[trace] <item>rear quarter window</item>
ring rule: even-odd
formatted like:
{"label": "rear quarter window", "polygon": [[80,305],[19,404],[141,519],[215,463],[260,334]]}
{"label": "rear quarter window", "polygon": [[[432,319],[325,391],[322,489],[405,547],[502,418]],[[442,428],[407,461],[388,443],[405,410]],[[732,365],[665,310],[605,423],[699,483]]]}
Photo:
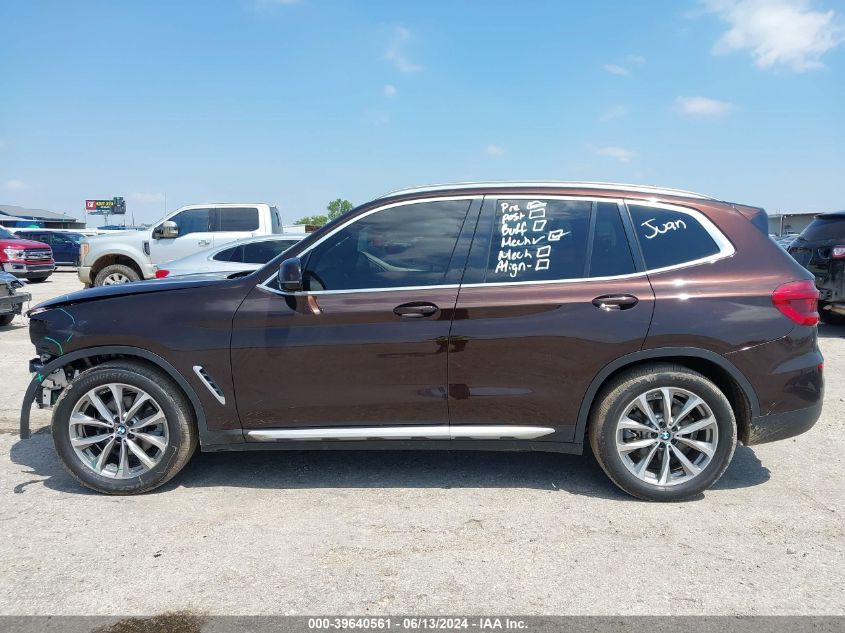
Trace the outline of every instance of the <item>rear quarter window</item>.
{"label": "rear quarter window", "polygon": [[219,231],[233,231],[248,232],[257,230],[259,227],[258,209],[253,207],[246,207],[242,208],[222,208],[218,209],[219,217]]}
{"label": "rear quarter window", "polygon": [[680,211],[646,205],[628,204],[635,229],[647,269],[657,269],[686,263],[706,258],[718,254],[721,249],[710,234],[694,216]]}

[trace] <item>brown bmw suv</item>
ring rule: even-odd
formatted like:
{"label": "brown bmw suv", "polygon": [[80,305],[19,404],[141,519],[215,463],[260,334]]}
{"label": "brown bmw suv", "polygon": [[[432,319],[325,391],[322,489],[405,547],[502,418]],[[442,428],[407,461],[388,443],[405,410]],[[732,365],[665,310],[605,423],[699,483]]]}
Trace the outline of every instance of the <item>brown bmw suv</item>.
{"label": "brown bmw suv", "polygon": [[587,442],[610,479],[629,494],[648,500],[678,500],[696,496],[713,484],[729,466],[737,440],[747,445],[787,438],[810,429],[821,413],[823,360],[817,345],[817,293],[811,275],[768,238],[765,211],[680,190],[596,183],[516,182],[449,185],[400,190],[358,207],[307,238],[257,272],[199,276],[89,289],[43,303],[31,311],[30,334],[39,356],[30,363],[34,376],[22,405],[21,434],[28,435],[30,405],[54,408],[52,432],[59,459],[82,484],[105,493],[128,494],[155,489],[178,473],[199,443],[202,450],[392,448],[526,450],[580,453]]}

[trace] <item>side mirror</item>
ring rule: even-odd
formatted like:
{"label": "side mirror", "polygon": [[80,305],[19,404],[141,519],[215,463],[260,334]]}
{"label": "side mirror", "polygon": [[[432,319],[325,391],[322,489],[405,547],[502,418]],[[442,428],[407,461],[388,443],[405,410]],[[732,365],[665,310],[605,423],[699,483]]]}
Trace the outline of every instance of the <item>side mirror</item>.
{"label": "side mirror", "polygon": [[282,290],[292,292],[301,291],[303,288],[303,283],[301,265],[301,260],[297,257],[293,257],[282,261],[280,265],[278,275],[279,285]]}
{"label": "side mirror", "polygon": [[172,221],[165,221],[153,231],[153,238],[158,239],[170,239],[178,237],[179,233],[178,225]]}

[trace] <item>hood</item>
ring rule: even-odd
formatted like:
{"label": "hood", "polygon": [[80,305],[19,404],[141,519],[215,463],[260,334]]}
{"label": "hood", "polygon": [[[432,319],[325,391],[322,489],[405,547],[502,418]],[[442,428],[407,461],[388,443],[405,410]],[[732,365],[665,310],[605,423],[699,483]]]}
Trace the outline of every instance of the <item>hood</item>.
{"label": "hood", "polygon": [[0,248],[22,248],[31,249],[35,248],[42,249],[51,249],[48,244],[27,239],[13,238],[0,238]]}
{"label": "hood", "polygon": [[172,279],[153,280],[122,284],[109,285],[90,288],[73,293],[59,296],[41,303],[34,307],[28,314],[35,313],[42,310],[110,298],[148,293],[153,293],[205,286],[226,281],[232,273],[228,271],[220,273],[210,273],[184,276]]}

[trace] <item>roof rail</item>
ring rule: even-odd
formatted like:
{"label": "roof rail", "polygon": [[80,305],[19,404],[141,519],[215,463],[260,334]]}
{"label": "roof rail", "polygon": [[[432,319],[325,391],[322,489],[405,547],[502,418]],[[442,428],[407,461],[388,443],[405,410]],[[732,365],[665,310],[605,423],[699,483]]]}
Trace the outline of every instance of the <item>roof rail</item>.
{"label": "roof rail", "polygon": [[643,193],[650,193],[711,200],[716,200],[713,197],[685,190],[655,186],[586,181],[481,181],[479,182],[464,182],[417,186],[393,191],[384,194],[378,199],[404,194],[430,192],[441,190],[466,189],[485,187],[527,188],[538,187],[571,188],[614,189]]}

